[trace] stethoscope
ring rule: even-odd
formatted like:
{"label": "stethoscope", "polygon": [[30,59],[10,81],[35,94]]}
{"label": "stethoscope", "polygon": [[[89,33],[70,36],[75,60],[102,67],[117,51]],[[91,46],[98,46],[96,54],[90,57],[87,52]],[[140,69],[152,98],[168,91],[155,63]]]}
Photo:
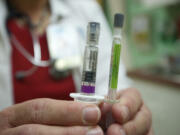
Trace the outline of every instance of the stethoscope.
{"label": "stethoscope", "polygon": [[24,71],[17,71],[15,74],[15,78],[19,80],[21,80],[28,76],[32,75],[36,70],[37,72],[38,67],[49,67],[51,65],[51,61],[49,60],[43,60],[42,62],[41,57],[41,49],[40,44],[38,38],[35,34],[31,32],[32,39],[33,43],[33,46],[34,56],[33,56],[27,51],[26,50],[17,39],[15,36],[16,35],[10,34],[11,43],[12,42],[14,46],[33,66],[29,69]]}
{"label": "stethoscope", "polygon": [[[50,67],[49,69],[49,73],[52,77],[53,79],[57,80],[62,79],[66,77],[70,74],[72,70],[69,69],[61,71],[57,70],[54,65],[55,65],[55,60],[41,60],[41,48],[38,37],[31,29],[30,31],[32,39],[33,45],[34,56],[31,55],[23,46],[18,40],[15,35],[8,30],[8,26],[7,28],[9,35],[10,39],[14,46],[33,66],[29,69],[27,70],[17,71],[15,74],[15,78],[18,80],[22,80],[27,77],[32,75],[33,74],[37,71],[39,67]],[[19,16],[19,14],[11,14],[11,16],[9,16],[7,20],[13,18],[18,18]]]}
{"label": "stethoscope", "polygon": [[9,11],[8,18],[7,16],[6,24],[10,19],[15,18],[23,18],[27,23],[30,29],[31,37],[32,37],[33,45],[34,56],[31,55],[23,46],[18,40],[14,34],[10,32],[10,31],[7,26],[7,23],[6,25],[7,30],[9,35],[10,40],[14,46],[33,66],[30,69],[22,71],[17,71],[15,74],[15,78],[19,80],[21,80],[33,74],[40,67],[47,67],[51,65],[51,60],[42,61],[41,58],[41,48],[38,37],[33,31],[33,26],[31,22],[29,17],[23,14],[22,14],[14,9],[10,4],[8,0],[6,2],[7,7]]}
{"label": "stethoscope", "polygon": [[31,75],[37,71],[39,67],[50,67],[49,69],[49,73],[52,77],[53,79],[57,80],[62,79],[66,77],[70,74],[72,70],[69,69],[61,71],[57,70],[54,65],[55,65],[55,60],[41,60],[41,47],[39,41],[38,36],[36,36],[32,31],[31,34],[33,43],[33,47],[34,55],[33,57],[21,44],[17,39],[16,36],[11,33],[8,35],[10,35],[10,39],[14,46],[33,66],[29,69],[27,70],[17,71],[15,74],[15,78],[18,80],[22,80],[27,77]]}

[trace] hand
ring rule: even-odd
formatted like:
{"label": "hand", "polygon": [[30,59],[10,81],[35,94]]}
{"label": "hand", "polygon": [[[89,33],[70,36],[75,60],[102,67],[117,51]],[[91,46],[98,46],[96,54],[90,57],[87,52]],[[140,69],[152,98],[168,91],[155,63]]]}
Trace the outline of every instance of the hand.
{"label": "hand", "polygon": [[90,105],[88,104],[69,101],[63,101],[47,99],[38,99],[26,102],[12,106],[0,112],[0,135],[103,135],[103,133],[101,129],[97,124],[101,116],[101,113],[99,109],[96,105]]}
{"label": "hand", "polygon": [[112,116],[115,122],[112,123],[107,129],[107,135],[153,135],[151,127],[152,119],[151,113],[148,108],[147,108],[143,102],[140,94],[137,90],[133,88],[130,88],[123,91],[118,92],[117,97],[117,98],[119,101],[119,102],[114,104],[111,106],[108,104],[104,103],[101,108],[102,110],[102,117],[106,117],[105,115],[107,114],[109,110],[111,110]]}

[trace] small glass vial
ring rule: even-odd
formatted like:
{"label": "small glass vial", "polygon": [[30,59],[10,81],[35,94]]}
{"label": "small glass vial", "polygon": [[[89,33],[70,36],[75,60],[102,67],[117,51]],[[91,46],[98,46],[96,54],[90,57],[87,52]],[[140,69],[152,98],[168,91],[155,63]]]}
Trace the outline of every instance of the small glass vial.
{"label": "small glass vial", "polygon": [[89,103],[94,104],[98,104],[105,100],[104,96],[98,95],[95,94],[96,73],[97,64],[98,52],[98,46],[97,48],[99,38],[100,30],[100,24],[96,22],[91,22],[88,24],[87,31],[87,44],[85,48],[84,55],[83,67],[81,87],[81,93],[72,93],[71,92],[70,97],[74,98],[74,101],[81,102]]}
{"label": "small glass vial", "polygon": [[113,40],[111,56],[110,72],[109,79],[109,86],[108,95],[108,99],[111,103],[112,100],[112,102],[116,101],[116,94],[118,85],[118,81],[119,67],[120,63],[121,47],[121,40],[122,36],[121,34],[121,30],[123,26],[124,16],[123,14],[115,14],[114,21],[114,25]]}
{"label": "small glass vial", "polygon": [[88,24],[87,33],[87,44],[85,48],[84,56],[83,67],[81,87],[81,93],[86,94],[95,94],[95,90],[96,74],[97,63],[98,53],[98,47],[97,47],[99,39],[100,28],[100,24],[96,22],[91,22]]}

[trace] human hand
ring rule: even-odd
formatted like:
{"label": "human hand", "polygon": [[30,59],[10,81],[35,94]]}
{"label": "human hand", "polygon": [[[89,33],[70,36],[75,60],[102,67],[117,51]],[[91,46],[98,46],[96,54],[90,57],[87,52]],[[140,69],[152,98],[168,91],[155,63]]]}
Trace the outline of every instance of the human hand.
{"label": "human hand", "polygon": [[[152,118],[151,113],[150,111],[143,102],[140,94],[137,90],[133,88],[131,88],[118,92],[117,96],[117,100],[119,100],[119,102],[114,104],[111,107],[110,105],[106,103],[102,104],[101,108],[102,112],[102,119],[106,118],[110,110],[111,110],[112,116],[114,120],[114,121],[107,129],[107,135],[153,135],[152,128],[151,130]],[[102,121],[105,122],[107,121]],[[102,125],[105,126],[107,125]]]}
{"label": "human hand", "polygon": [[35,99],[37,100],[33,100],[12,106],[0,112],[0,135],[103,135],[103,133],[101,129],[97,124],[101,116],[101,113],[99,109],[96,105],[89,105],[89,104],[70,101],[65,101],[46,99]]}

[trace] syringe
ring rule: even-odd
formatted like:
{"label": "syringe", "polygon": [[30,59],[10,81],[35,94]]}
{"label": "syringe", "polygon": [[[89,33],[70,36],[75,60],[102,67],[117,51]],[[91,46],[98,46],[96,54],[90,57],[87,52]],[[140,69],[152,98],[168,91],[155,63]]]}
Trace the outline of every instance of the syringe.
{"label": "syringe", "polygon": [[120,62],[121,48],[121,40],[122,36],[121,35],[121,30],[123,26],[124,16],[125,15],[119,14],[115,14],[114,21],[114,26],[113,41],[111,57],[110,71],[109,76],[109,87],[107,100],[112,103],[115,102],[116,102],[116,95],[118,84],[118,80],[119,66]]}
{"label": "syringe", "polygon": [[102,96],[95,95],[95,91],[96,75],[97,62],[98,54],[98,47],[97,47],[99,39],[100,29],[100,24],[96,22],[91,22],[88,24],[87,31],[87,44],[85,48],[84,55],[83,68],[81,84],[81,93],[72,93],[69,95],[75,99],[75,100],[80,101],[94,103],[98,103],[98,102],[103,100],[105,98]]}

